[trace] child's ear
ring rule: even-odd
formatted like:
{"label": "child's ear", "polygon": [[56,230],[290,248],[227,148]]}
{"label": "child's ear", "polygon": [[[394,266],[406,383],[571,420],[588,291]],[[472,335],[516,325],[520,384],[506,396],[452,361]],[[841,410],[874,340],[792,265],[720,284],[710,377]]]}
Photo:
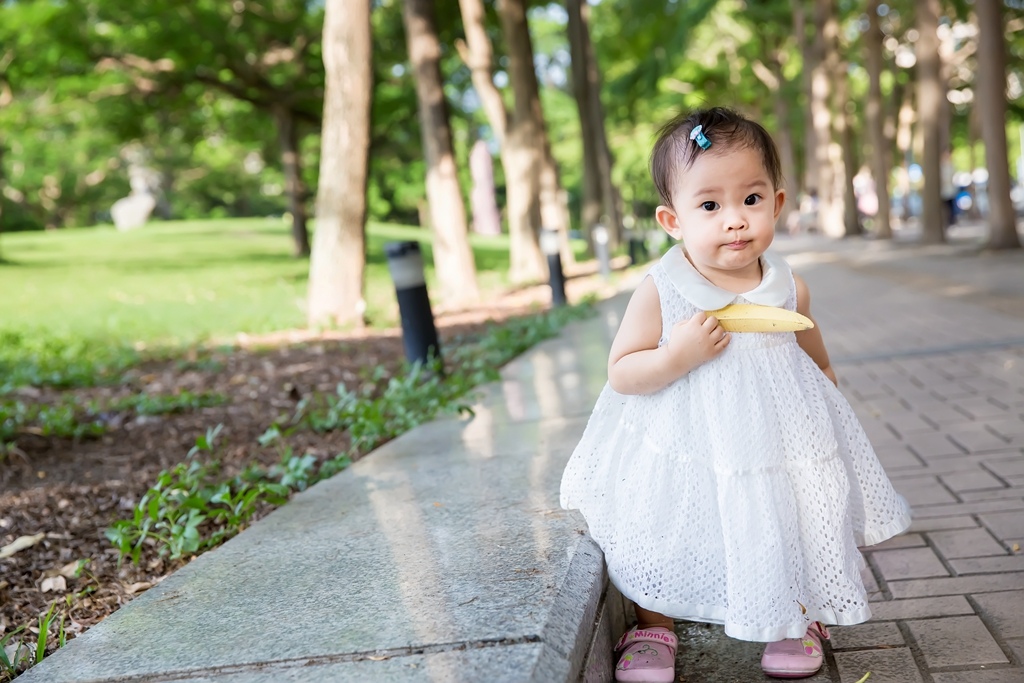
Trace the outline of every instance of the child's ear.
{"label": "child's ear", "polygon": [[786,194],[785,190],[780,188],[775,192],[775,198],[774,219],[778,219],[785,204]]}
{"label": "child's ear", "polygon": [[659,205],[655,211],[655,217],[660,226],[672,237],[678,241],[682,239],[681,228],[678,217],[672,208],[664,205]]}

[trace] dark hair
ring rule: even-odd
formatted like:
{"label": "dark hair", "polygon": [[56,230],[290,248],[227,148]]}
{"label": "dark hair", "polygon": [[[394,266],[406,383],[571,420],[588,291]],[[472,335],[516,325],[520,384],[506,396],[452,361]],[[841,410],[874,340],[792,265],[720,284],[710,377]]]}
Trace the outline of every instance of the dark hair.
{"label": "dark hair", "polygon": [[[769,133],[760,125],[727,108],[714,107],[679,114],[660,129],[650,157],[650,170],[653,181],[663,203],[671,206],[671,192],[676,173],[692,166],[698,156],[703,153],[714,154],[738,148],[751,147],[760,153],[766,170],[774,188],[778,189],[782,185],[781,165],[777,148]],[[711,146],[706,150],[690,137],[691,132],[697,125],[701,126],[701,133],[711,142]]]}

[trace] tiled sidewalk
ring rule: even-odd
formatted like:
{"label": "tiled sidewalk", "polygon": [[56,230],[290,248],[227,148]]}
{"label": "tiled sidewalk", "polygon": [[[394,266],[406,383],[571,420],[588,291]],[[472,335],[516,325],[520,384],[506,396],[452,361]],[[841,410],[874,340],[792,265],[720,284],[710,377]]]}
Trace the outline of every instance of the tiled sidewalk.
{"label": "tiled sidewalk", "polygon": [[[810,284],[815,315],[821,325],[843,389],[864,424],[889,475],[914,508],[914,522],[909,533],[869,549],[866,555],[876,583],[873,587],[873,620],[866,625],[834,629],[832,680],[853,683],[870,671],[870,683],[1024,683],[1024,500],[1024,320],[961,301],[943,292],[915,289],[872,273],[872,277],[854,272],[823,252],[791,254],[789,259]],[[985,268],[985,258],[957,260],[958,268]],[[1024,290],[1024,256],[1014,282],[1003,283]],[[928,258],[909,250],[906,260]]]}

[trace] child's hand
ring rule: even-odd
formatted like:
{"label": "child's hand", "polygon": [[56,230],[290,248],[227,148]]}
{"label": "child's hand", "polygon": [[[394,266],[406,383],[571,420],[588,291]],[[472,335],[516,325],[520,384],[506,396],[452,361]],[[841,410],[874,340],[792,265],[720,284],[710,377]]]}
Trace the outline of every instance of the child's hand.
{"label": "child's hand", "polygon": [[678,322],[673,326],[669,340],[664,347],[675,370],[683,374],[710,360],[720,354],[727,346],[731,337],[722,327],[717,319],[703,312],[699,312],[688,320]]}

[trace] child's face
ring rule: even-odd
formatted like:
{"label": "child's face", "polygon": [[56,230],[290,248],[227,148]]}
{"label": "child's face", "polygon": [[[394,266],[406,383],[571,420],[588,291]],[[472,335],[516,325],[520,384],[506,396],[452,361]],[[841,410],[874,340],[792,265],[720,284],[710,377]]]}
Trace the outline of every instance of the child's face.
{"label": "child's face", "polygon": [[775,188],[764,166],[760,153],[755,148],[743,147],[701,154],[690,168],[675,177],[671,206],[659,206],[656,211],[657,220],[671,236],[682,241],[694,266],[705,275],[726,272],[735,277],[760,277],[759,258],[770,245],[774,236],[774,226],[785,200],[785,190]]}

